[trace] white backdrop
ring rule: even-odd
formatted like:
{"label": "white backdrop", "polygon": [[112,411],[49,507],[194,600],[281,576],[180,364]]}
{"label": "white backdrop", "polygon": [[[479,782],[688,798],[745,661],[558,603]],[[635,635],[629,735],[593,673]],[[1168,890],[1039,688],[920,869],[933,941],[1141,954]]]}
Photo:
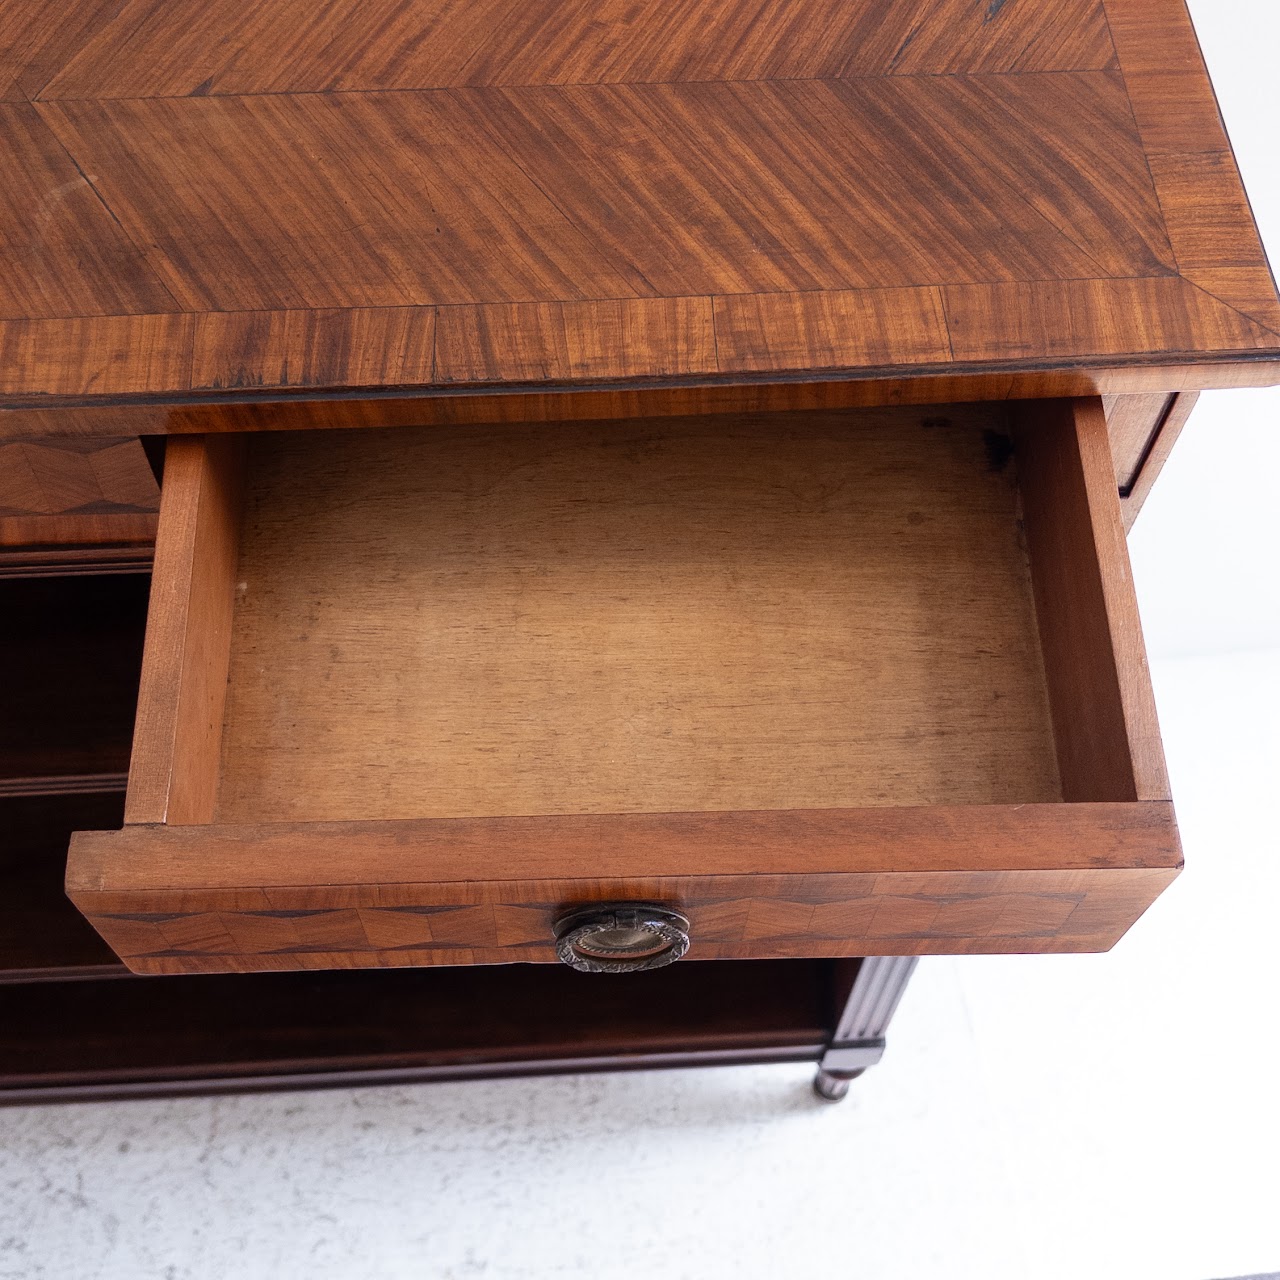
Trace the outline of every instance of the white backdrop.
{"label": "white backdrop", "polygon": [[[1131,547],[1150,651],[1156,657],[1280,645],[1280,393],[1272,390],[1205,394],[1133,533]],[[1280,261],[1280,82],[1275,60],[1280,44],[1280,5],[1274,0],[1191,0],[1190,6],[1260,229],[1274,268]]]}

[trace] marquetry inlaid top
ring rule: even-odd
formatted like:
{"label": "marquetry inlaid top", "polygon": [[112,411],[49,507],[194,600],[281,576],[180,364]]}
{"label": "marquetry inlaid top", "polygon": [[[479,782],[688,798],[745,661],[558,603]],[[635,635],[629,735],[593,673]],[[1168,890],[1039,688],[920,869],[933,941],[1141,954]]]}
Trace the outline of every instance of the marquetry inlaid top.
{"label": "marquetry inlaid top", "polygon": [[345,389],[739,380],[790,377],[1168,367],[1169,388],[1280,380],[1280,306],[1182,0],[203,0],[0,0],[0,396],[10,408],[87,397],[241,397],[282,388]]}

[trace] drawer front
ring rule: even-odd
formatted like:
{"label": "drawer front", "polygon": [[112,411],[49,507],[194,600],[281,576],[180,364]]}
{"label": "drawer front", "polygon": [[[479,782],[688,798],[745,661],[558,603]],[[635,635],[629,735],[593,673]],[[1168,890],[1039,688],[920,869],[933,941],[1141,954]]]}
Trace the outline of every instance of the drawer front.
{"label": "drawer front", "polygon": [[[72,849],[71,896],[132,970],[142,973],[554,961],[555,922],[575,908],[592,902],[639,901],[676,908],[690,920],[691,958],[766,958],[943,952],[1097,951],[1111,946],[1175,876],[1180,852],[1170,804],[1146,803],[806,813],[629,816],[278,826],[273,828],[147,827],[78,834]],[[507,879],[476,879],[480,866],[502,867]],[[679,875],[676,867],[707,867],[707,875]],[[411,868],[435,879],[407,881]]]}
{"label": "drawer front", "polygon": [[1107,948],[1175,875],[1181,860],[1130,579],[1103,407],[1098,400],[993,406],[651,423],[551,425],[254,441],[180,440],[168,456],[125,829],[77,836],[68,861],[68,893],[133,970],[163,972],[555,960],[556,921],[589,904],[632,902],[665,907],[688,918],[693,959]]}

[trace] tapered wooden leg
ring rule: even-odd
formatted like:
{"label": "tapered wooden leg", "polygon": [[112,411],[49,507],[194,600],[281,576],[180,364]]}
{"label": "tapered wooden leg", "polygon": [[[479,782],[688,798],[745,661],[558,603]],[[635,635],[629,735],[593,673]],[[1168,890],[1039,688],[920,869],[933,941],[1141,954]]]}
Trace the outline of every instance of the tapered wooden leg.
{"label": "tapered wooden leg", "polygon": [[813,1091],[824,1101],[838,1101],[847,1095],[851,1081],[880,1060],[885,1048],[884,1034],[917,964],[916,956],[901,957],[867,957],[861,961],[831,1042],[819,1064]]}

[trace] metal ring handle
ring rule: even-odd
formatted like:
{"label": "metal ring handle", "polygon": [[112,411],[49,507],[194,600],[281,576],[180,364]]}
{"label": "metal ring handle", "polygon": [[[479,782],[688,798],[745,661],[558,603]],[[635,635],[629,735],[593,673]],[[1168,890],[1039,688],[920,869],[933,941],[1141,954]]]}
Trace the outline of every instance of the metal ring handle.
{"label": "metal ring handle", "polygon": [[690,948],[689,921],[677,912],[646,904],[602,904],[575,911],[557,921],[555,928],[557,957],[565,964],[581,972],[596,973],[638,972],[660,968],[678,961]]}

